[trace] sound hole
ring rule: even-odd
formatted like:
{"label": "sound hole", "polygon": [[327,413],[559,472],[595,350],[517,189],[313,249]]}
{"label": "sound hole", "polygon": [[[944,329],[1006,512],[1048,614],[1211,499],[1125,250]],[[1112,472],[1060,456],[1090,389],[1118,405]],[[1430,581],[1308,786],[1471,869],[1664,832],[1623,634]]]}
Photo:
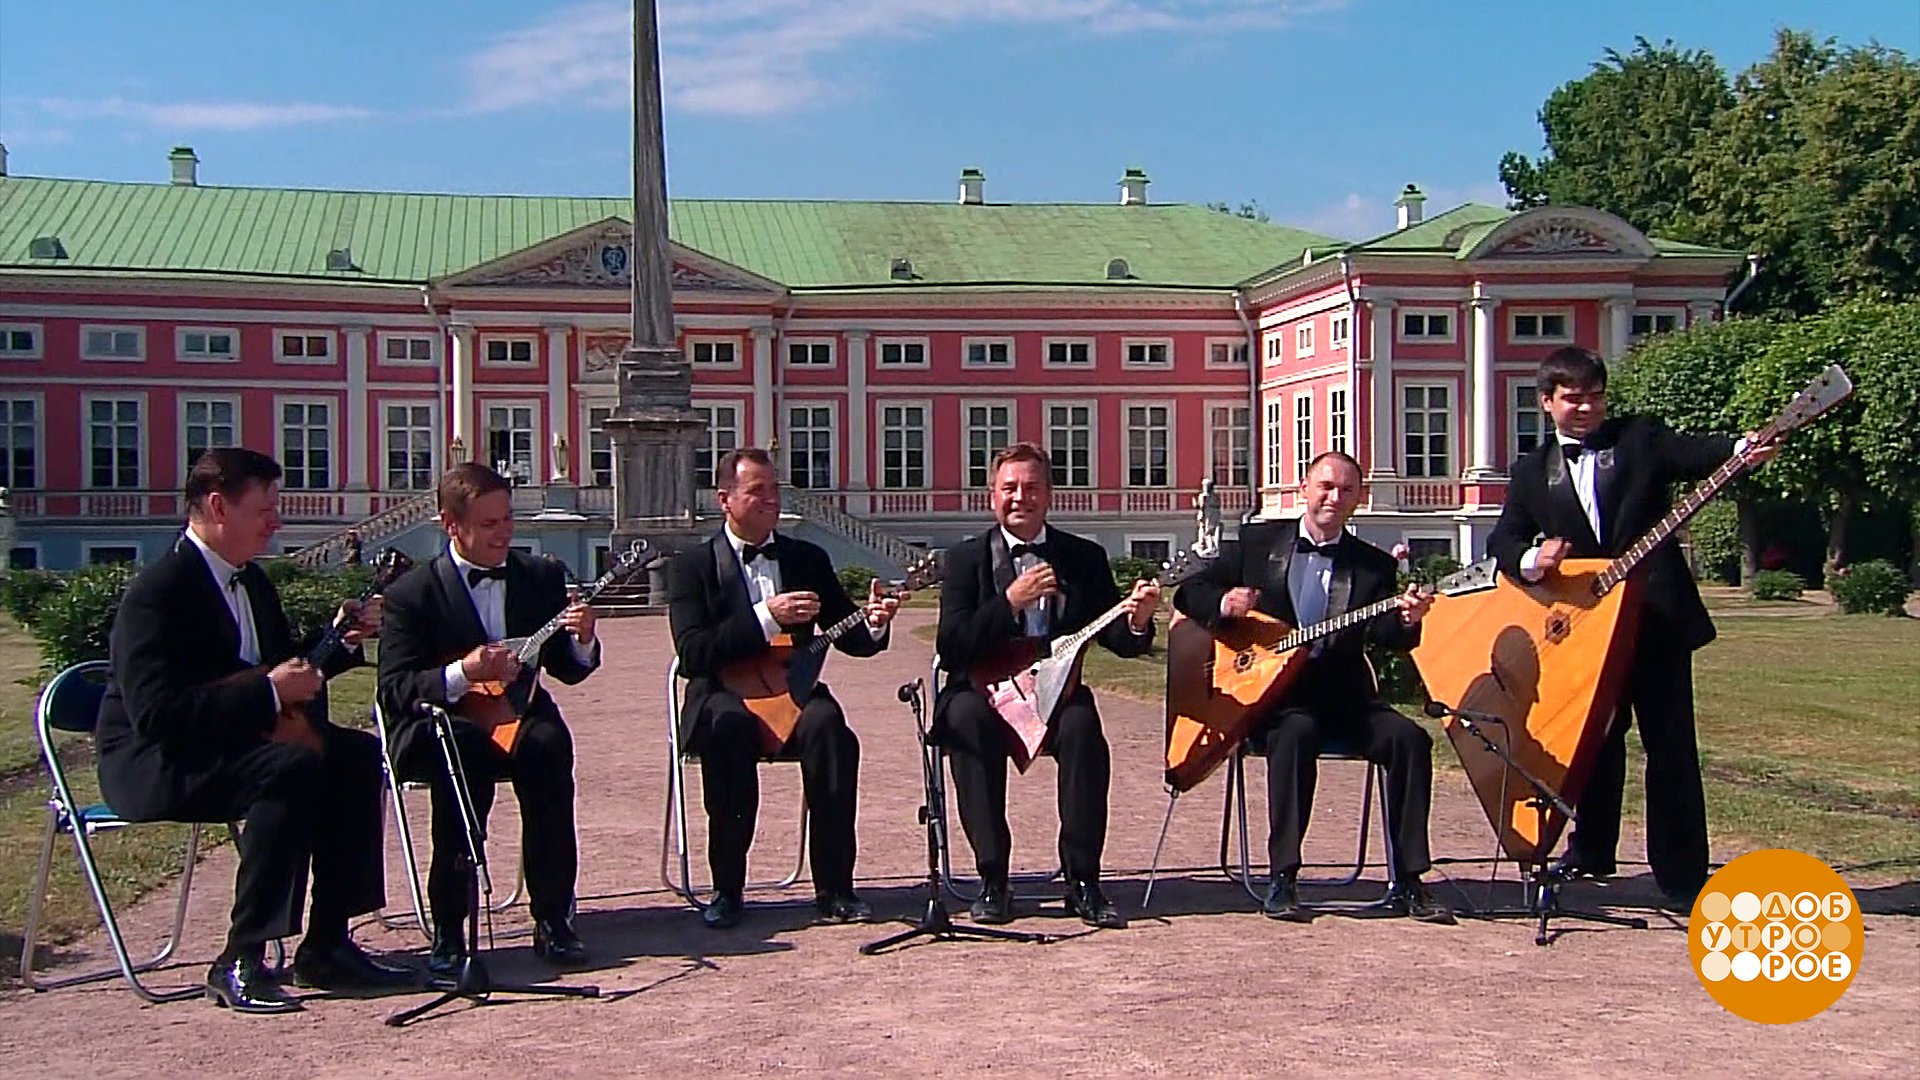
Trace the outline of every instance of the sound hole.
{"label": "sound hole", "polygon": [[1557,643],[1565,639],[1570,630],[1570,620],[1564,612],[1554,611],[1547,616],[1545,627],[1547,640]]}
{"label": "sound hole", "polygon": [[1252,668],[1253,658],[1248,652],[1240,652],[1235,655],[1234,662],[1234,666],[1237,673],[1244,673]]}

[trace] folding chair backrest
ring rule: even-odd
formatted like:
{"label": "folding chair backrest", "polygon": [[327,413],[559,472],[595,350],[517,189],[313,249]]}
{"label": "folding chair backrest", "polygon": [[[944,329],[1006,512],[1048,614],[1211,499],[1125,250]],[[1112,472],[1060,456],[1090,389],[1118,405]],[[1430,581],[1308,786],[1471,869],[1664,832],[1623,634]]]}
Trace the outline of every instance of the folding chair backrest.
{"label": "folding chair backrest", "polygon": [[96,728],[101,704],[108,685],[110,666],[106,660],[80,662],[58,673],[43,691],[38,703],[37,720],[43,730],[57,730],[77,734],[91,734]]}

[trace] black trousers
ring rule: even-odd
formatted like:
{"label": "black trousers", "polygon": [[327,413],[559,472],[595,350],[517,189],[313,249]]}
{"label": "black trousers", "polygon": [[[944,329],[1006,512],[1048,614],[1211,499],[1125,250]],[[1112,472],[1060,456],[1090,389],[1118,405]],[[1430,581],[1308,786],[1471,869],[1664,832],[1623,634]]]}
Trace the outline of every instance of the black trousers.
{"label": "black trousers", "polygon": [[1595,766],[1577,805],[1578,821],[1568,849],[1582,865],[1604,873],[1615,868],[1626,770],[1626,733],[1637,721],[1646,755],[1647,858],[1658,886],[1668,892],[1682,895],[1698,890],[1708,878],[1708,834],[1694,714],[1692,653],[1665,634],[1643,627],[1623,696]]}
{"label": "black trousers", "polygon": [[236,752],[202,782],[183,792],[113,793],[115,809],[132,820],[213,823],[240,822],[239,855],[228,939],[229,948],[246,948],[299,933],[310,865],[312,897],[308,942],[321,946],[345,939],[348,919],[384,907],[383,778],[378,740],[370,734],[326,725],[320,725],[325,751],[321,755],[301,746],[267,742]]}
{"label": "black trousers", "polygon": [[[962,826],[975,854],[976,868],[984,881],[1005,883],[1009,872],[1011,839],[1007,815],[1007,777],[1011,740],[1016,737],[977,689],[960,686],[945,696],[939,716],[940,738],[948,752]],[[1092,692],[1082,684],[1061,702],[1042,750],[1054,756],[1058,765],[1059,859],[1068,881],[1098,882],[1107,828],[1111,757]]]}
{"label": "black trousers", "polygon": [[[791,738],[775,760],[799,762],[810,821],[809,857],[816,893],[841,894],[852,890],[856,849],[856,815],[860,746],[840,707],[824,687],[818,687],[803,708]],[[704,803],[709,825],[708,861],[716,892],[739,899],[746,883],[747,859],[756,828],[759,799],[760,724],[736,694],[717,689],[706,698],[692,743],[701,763]]]}
{"label": "black trousers", "polygon": [[[522,822],[522,856],[531,911],[536,920],[558,921],[568,918],[573,904],[578,862],[574,812],[573,744],[569,729],[558,714],[541,712],[525,718],[511,756],[501,751],[477,726],[455,716],[452,726],[475,812],[484,833],[499,780],[510,780],[520,807]],[[428,881],[428,897],[436,927],[455,933],[469,913],[469,877],[465,828],[437,736],[429,730],[411,741],[399,767],[402,777],[430,784],[433,850]]]}
{"label": "black trousers", "polygon": [[1268,763],[1270,864],[1274,875],[1296,872],[1302,864],[1301,845],[1310,818],[1316,785],[1318,757],[1324,745],[1335,743],[1358,750],[1370,763],[1384,766],[1386,774],[1387,833],[1390,839],[1393,879],[1399,882],[1424,873],[1431,867],[1428,837],[1432,782],[1432,738],[1419,724],[1376,699],[1354,698],[1343,701],[1292,697],[1282,703],[1261,734]]}

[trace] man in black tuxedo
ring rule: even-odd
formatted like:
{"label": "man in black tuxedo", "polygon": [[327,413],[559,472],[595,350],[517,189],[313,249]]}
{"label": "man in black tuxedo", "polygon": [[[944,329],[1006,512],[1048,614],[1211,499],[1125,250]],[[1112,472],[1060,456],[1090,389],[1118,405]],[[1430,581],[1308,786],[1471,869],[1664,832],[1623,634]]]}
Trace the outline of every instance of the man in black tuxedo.
{"label": "man in black tuxedo", "polygon": [[[1311,815],[1320,743],[1336,737],[1386,769],[1387,830],[1390,837],[1390,888],[1382,906],[1425,922],[1453,924],[1453,914],[1429,893],[1420,878],[1430,867],[1428,832],[1432,779],[1432,739],[1421,726],[1381,701],[1365,648],[1371,642],[1404,652],[1419,644],[1419,625],[1432,601],[1409,587],[1395,609],[1311,645],[1306,666],[1257,731],[1268,760],[1271,883],[1263,904],[1264,915],[1281,921],[1308,922],[1313,912],[1300,902],[1297,885],[1302,839]],[[1223,543],[1216,561],[1175,593],[1175,608],[1210,629],[1255,610],[1303,628],[1392,597],[1396,590],[1396,559],[1344,529],[1362,494],[1362,472],[1353,458],[1334,450],[1311,460],[1300,489],[1304,508],[1301,519],[1243,525],[1238,540]]]}
{"label": "man in black tuxedo", "polygon": [[[208,999],[239,1012],[275,1013],[301,1010],[263,964],[264,943],[298,933],[309,862],[313,879],[311,915],[293,966],[297,980],[327,989],[383,987],[413,982],[411,972],[376,961],[351,941],[347,920],[384,906],[382,772],[376,738],[331,724],[320,696],[324,679],[362,663],[359,642],[380,630],[380,602],[341,607],[346,644],[314,667],[293,644],[276,588],[255,562],[278,529],[279,465],[262,453],[230,447],[206,451],[191,468],[184,488],[190,520],[172,551],[138,573],[125,593],[110,634],[111,681],[101,706],[96,733],[100,787],[108,804],[131,821],[243,822],[227,945],[206,976]],[[306,704],[303,715],[281,709]]]}
{"label": "man in black tuxedo", "polygon": [[[747,857],[757,823],[760,725],[739,696],[720,683],[721,669],[765,654],[776,636],[785,632],[799,645],[856,612],[823,549],[806,541],[774,533],[780,513],[780,481],[770,454],[756,447],[726,453],[715,468],[725,525],[712,538],[675,556],[668,577],[669,617],[681,674],[687,681],[678,735],[681,748],[699,756],[709,831],[709,863],[717,895],[702,911],[704,925],[719,930],[737,925],[742,915]],[[776,759],[799,761],[811,827],[810,860],[820,916],[841,922],[869,920],[872,908],[853,892],[859,743],[825,683],[818,683],[805,703],[792,735]],[[877,580],[864,607],[865,621],[836,639],[833,645],[853,657],[873,656],[886,648],[898,600],[879,596]]]}
{"label": "man in black tuxedo", "polygon": [[[1009,872],[1011,839],[1006,814],[1006,788],[1010,741],[1018,737],[995,712],[970,672],[982,661],[1025,638],[1042,642],[1081,630],[1123,600],[1101,545],[1047,524],[1053,472],[1045,451],[1032,443],[1017,443],[999,452],[993,462],[989,498],[997,525],[947,550],[936,641],[941,665],[948,673],[935,706],[935,735],[949,751],[961,821],[974,853],[983,889],[970,914],[981,923],[1006,923],[1013,917]],[[1041,750],[1054,756],[1058,766],[1059,850],[1069,912],[1096,927],[1125,928],[1126,920],[1100,890],[1100,872],[1107,827],[1110,753],[1092,691],[1082,683],[1059,703]],[[1124,600],[1127,612],[1096,635],[1101,645],[1120,657],[1142,656],[1151,646],[1160,587],[1140,580]]]}
{"label": "man in black tuxedo", "polygon": [[494,743],[486,730],[458,714],[458,702],[478,683],[512,681],[520,672],[518,657],[500,642],[532,633],[558,614],[566,630],[550,638],[538,658],[541,671],[566,685],[578,684],[600,665],[593,609],[568,599],[564,566],[511,550],[514,527],[509,481],[486,466],[467,461],[448,470],[437,485],[440,520],[450,539],[448,551],[406,574],[389,590],[380,656],[380,692],[399,775],[431,785],[433,851],[428,888],[434,927],[428,971],[437,978],[455,978],[465,957],[469,891],[465,827],[432,722],[418,714],[420,703],[430,703],[454,713],[453,729],[474,810],[483,828],[500,779],[510,779],[522,814],[522,856],[534,926],[534,954],[560,967],[585,963],[587,951],[571,922],[578,861],[574,821],[573,741],[560,711],[543,685],[536,688],[510,754]]}
{"label": "man in black tuxedo", "polygon": [[[1566,558],[1618,557],[1669,512],[1672,483],[1705,478],[1738,451],[1756,463],[1772,455],[1771,447],[1748,450],[1728,437],[1677,434],[1652,418],[1607,419],[1605,364],[1596,354],[1576,346],[1552,352],[1539,367],[1537,381],[1542,409],[1553,422],[1555,435],[1513,464],[1506,499],[1487,546],[1505,573],[1525,581],[1539,581]],[[1647,857],[1657,884],[1673,902],[1689,907],[1708,877],[1708,836],[1694,722],[1691,653],[1712,640],[1716,633],[1680,549],[1669,539],[1642,563],[1644,605],[1622,700],[1577,806],[1577,826],[1555,871],[1562,879],[1611,875],[1615,869],[1625,768],[1625,734],[1636,717],[1647,756]]]}

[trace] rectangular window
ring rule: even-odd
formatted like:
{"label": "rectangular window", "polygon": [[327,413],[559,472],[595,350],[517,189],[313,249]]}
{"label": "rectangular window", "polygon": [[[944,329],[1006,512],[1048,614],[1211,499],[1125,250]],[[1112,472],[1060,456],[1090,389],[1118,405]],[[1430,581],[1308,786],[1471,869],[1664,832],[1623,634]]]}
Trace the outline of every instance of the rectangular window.
{"label": "rectangular window", "polygon": [[1277,363],[1284,359],[1283,338],[1278,332],[1270,333],[1265,339],[1264,356],[1267,363]]}
{"label": "rectangular window", "polygon": [[531,365],[535,358],[535,341],[530,338],[492,338],[485,341],[483,354],[485,363],[492,365]]}
{"label": "rectangular window", "polygon": [[37,545],[18,545],[11,547],[8,553],[8,570],[29,570],[38,569],[40,565],[40,549]]}
{"label": "rectangular window", "polygon": [[1405,339],[1450,339],[1453,335],[1452,327],[1453,323],[1451,313],[1439,312],[1404,312],[1401,317],[1401,337]]}
{"label": "rectangular window", "polygon": [[879,364],[884,367],[924,367],[927,362],[927,346],[925,342],[915,341],[884,341],[879,344]]}
{"label": "rectangular window", "polygon": [[498,472],[518,485],[533,484],[536,478],[535,433],[534,407],[530,405],[489,405],[486,410],[487,461]]}
{"label": "rectangular window", "polygon": [[1216,484],[1239,488],[1250,487],[1250,409],[1245,406],[1213,405],[1209,407],[1209,438],[1212,476]]}
{"label": "rectangular window", "polygon": [[384,406],[385,491],[431,491],[436,483],[434,464],[435,438],[431,405],[424,403],[389,403]]}
{"label": "rectangular window", "polygon": [[238,359],[238,334],[229,329],[182,328],[176,332],[177,358],[184,362],[230,362]]}
{"label": "rectangular window", "polygon": [[1351,322],[1349,315],[1341,314],[1332,317],[1330,324],[1329,344],[1334,347],[1343,346],[1349,343]]}
{"label": "rectangular window", "polygon": [[382,362],[393,364],[428,364],[436,361],[435,337],[423,335],[383,335]]}
{"label": "rectangular window", "polygon": [[991,463],[994,455],[1013,441],[1011,408],[1006,405],[976,405],[964,406],[967,447],[967,487],[975,489],[986,489],[991,483]]}
{"label": "rectangular window", "polygon": [[[706,438],[695,449],[695,481],[698,488],[708,490],[717,489],[716,472],[720,459],[740,446],[739,407],[732,404],[695,405],[695,410],[707,424]],[[611,454],[609,451],[607,463],[607,483],[611,484]]]}
{"label": "rectangular window", "polygon": [[1211,368],[1244,368],[1248,362],[1248,347],[1244,340],[1213,340],[1208,343],[1207,366]]}
{"label": "rectangular window", "polygon": [[1403,387],[1403,452],[1402,473],[1409,478],[1439,479],[1451,477],[1450,454],[1450,387],[1445,385],[1410,385]]}
{"label": "rectangular window", "polygon": [[1297,395],[1294,399],[1294,428],[1296,480],[1304,482],[1309,463],[1314,456],[1313,417],[1313,399],[1310,393]]}
{"label": "rectangular window", "polygon": [[1265,487],[1274,488],[1282,486],[1284,482],[1283,465],[1284,425],[1283,403],[1277,399],[1268,399],[1264,405]]}
{"label": "rectangular window", "polygon": [[1134,558],[1148,560],[1158,564],[1165,564],[1171,557],[1171,541],[1164,539],[1127,538],[1128,555]]}
{"label": "rectangular window", "polygon": [[799,367],[831,367],[833,363],[833,347],[831,342],[793,342],[788,345],[788,366]]}
{"label": "rectangular window", "polygon": [[1125,344],[1125,360],[1127,367],[1156,368],[1171,367],[1173,349],[1171,341],[1130,341]]}
{"label": "rectangular window", "polygon": [[1329,429],[1328,450],[1351,454],[1348,436],[1349,419],[1348,414],[1348,392],[1346,387],[1335,387],[1328,390],[1328,425]]}
{"label": "rectangular window", "polygon": [[16,324],[0,324],[0,359],[11,360],[28,360],[41,358],[41,328],[36,324]]}
{"label": "rectangular window", "polygon": [[82,328],[82,358],[88,360],[144,360],[144,329],[135,327],[87,326]]}
{"label": "rectangular window", "polygon": [[[605,428],[606,423],[613,413],[613,407],[595,406],[588,409],[586,418],[588,443],[586,469],[589,486],[608,487],[613,485],[614,460],[611,439]],[[696,447],[696,474],[699,451]],[[710,481],[702,487],[712,487]],[[712,470],[710,466],[708,472],[710,478]],[[696,406],[696,413],[701,410]]]}
{"label": "rectangular window", "polygon": [[95,398],[88,401],[89,486],[98,489],[138,489],[141,485],[142,400],[135,398]]}
{"label": "rectangular window", "polygon": [[85,553],[87,565],[133,564],[137,562],[139,557],[138,546],[126,544],[113,544],[87,543]]}
{"label": "rectangular window", "polygon": [[1636,340],[1650,335],[1671,332],[1679,327],[1679,315],[1674,312],[1642,312],[1631,315],[1631,336]]}
{"label": "rectangular window", "polygon": [[1011,367],[1013,360],[1013,343],[1009,340],[970,340],[964,343],[963,353],[966,366],[980,368],[1002,368]]}
{"label": "rectangular window", "polygon": [[788,423],[790,444],[787,454],[789,470],[788,482],[792,487],[818,490],[832,488],[834,480],[833,457],[834,432],[831,407],[823,405],[790,406]]}
{"label": "rectangular window", "polygon": [[881,406],[881,487],[891,490],[915,490],[927,487],[927,443],[928,427],[926,406],[917,404],[890,404]]}
{"label": "rectangular window", "polygon": [[185,447],[185,465],[188,470],[207,449],[239,446],[237,438],[237,404],[232,398],[189,398],[182,401],[183,436]]}
{"label": "rectangular window", "polygon": [[1045,345],[1045,364],[1050,367],[1090,367],[1093,363],[1093,342],[1086,340],[1048,340]]}
{"label": "rectangular window", "polygon": [[1526,312],[1512,313],[1511,338],[1516,341],[1563,341],[1569,339],[1569,317],[1564,313]]}
{"label": "rectangular window", "polygon": [[1314,326],[1310,323],[1300,325],[1295,328],[1296,346],[1296,357],[1310,357],[1315,351]]}
{"label": "rectangular window", "polygon": [[38,401],[32,397],[0,399],[0,486],[16,489],[30,489],[38,487]]}
{"label": "rectangular window", "polygon": [[1093,486],[1092,451],[1093,427],[1093,406],[1089,404],[1048,404],[1047,409],[1047,447],[1052,466],[1052,482],[1055,487],[1072,488],[1088,488]]}
{"label": "rectangular window", "polygon": [[690,362],[697,365],[708,366],[733,367],[739,365],[735,342],[727,340],[693,340],[688,343],[688,353]]}
{"label": "rectangular window", "polygon": [[332,488],[330,404],[313,402],[281,402],[281,462],[284,472],[282,486],[285,490],[323,491]]}
{"label": "rectangular window", "polygon": [[1512,441],[1510,459],[1517,459],[1537,447],[1545,434],[1545,417],[1540,405],[1536,384],[1532,382],[1513,383],[1512,400]]}
{"label": "rectangular window", "polygon": [[1171,431],[1171,408],[1165,405],[1129,405],[1127,411],[1128,463],[1128,487],[1166,487],[1170,481]]}
{"label": "rectangular window", "polygon": [[331,334],[280,331],[276,335],[276,359],[280,361],[304,362],[325,361],[331,357]]}

